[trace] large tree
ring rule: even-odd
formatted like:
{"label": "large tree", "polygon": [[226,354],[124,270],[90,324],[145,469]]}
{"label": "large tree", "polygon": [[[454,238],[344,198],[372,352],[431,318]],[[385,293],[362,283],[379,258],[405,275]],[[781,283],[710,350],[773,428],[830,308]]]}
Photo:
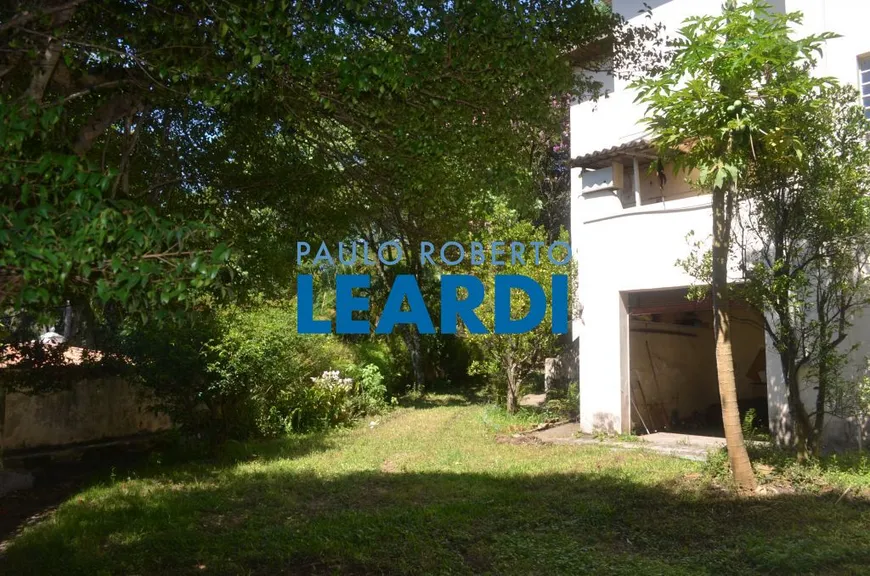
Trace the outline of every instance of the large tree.
{"label": "large tree", "polygon": [[458,233],[486,203],[486,191],[520,190],[529,178],[529,135],[555,131],[559,120],[552,98],[589,91],[593,82],[573,72],[568,53],[582,53],[590,70],[619,65],[646,33],[631,29],[599,2],[344,2],[117,0],[23,0],[0,7],[1,222],[0,301],[9,307],[44,307],[79,302],[150,314],[157,307],[189,300],[192,293],[232,274],[234,286],[286,289],[295,239],[329,240],[378,228],[382,237],[401,237],[412,245],[424,236],[435,241]]}

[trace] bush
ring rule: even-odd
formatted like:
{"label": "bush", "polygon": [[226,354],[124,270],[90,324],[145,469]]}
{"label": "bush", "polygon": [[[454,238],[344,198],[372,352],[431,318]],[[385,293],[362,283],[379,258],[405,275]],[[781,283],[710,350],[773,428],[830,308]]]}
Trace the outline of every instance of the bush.
{"label": "bush", "polygon": [[350,403],[355,416],[360,416],[368,414],[376,414],[386,409],[387,388],[379,368],[373,364],[367,364],[356,372],[356,378]]}
{"label": "bush", "polygon": [[726,448],[722,448],[709,451],[703,467],[705,473],[711,478],[725,484],[731,484],[733,481],[730,471],[730,464]]}
{"label": "bush", "polygon": [[274,422],[278,422],[286,432],[301,432],[326,429],[330,427],[349,422],[354,416],[351,399],[353,392],[353,379],[342,377],[339,371],[324,371],[320,376],[312,377],[310,385],[292,386],[283,391],[279,403],[269,406],[270,414]]}
{"label": "bush", "polygon": [[[465,337],[477,348],[475,359],[469,364],[468,375],[485,377],[490,394],[504,400],[509,411],[517,410],[524,388],[542,368],[546,357],[558,355],[562,342],[561,336],[553,333],[552,310],[549,306],[545,320],[532,330],[519,334],[469,334]],[[519,274],[528,276],[539,283],[548,301],[552,301],[552,275],[570,275],[571,267],[557,265],[544,257],[538,262],[506,262],[504,266],[480,269],[474,272],[483,283],[487,293],[493,294],[496,278],[503,274]],[[494,238],[507,238],[528,243],[537,241],[547,244],[547,231],[523,220],[514,212],[504,209],[494,213],[488,232]],[[530,309],[531,301],[523,291],[514,291],[510,295],[511,313],[521,317]],[[495,310],[493,298],[488,298],[476,311],[482,323],[491,331],[494,327]],[[567,242],[568,235],[563,229],[560,239]]]}
{"label": "bush", "polygon": [[319,430],[345,423],[365,413],[373,413],[384,409],[387,391],[381,370],[371,362],[360,366],[353,346],[333,335],[299,335],[296,331],[296,310],[293,304],[260,303],[252,307],[242,308],[233,306],[195,314],[186,323],[151,327],[129,335],[124,342],[124,351],[132,360],[143,383],[154,390],[161,409],[167,412],[185,433],[215,441]]}
{"label": "bush", "polygon": [[236,419],[222,417],[233,412],[229,405],[236,403],[234,398],[222,393],[215,384],[215,377],[207,369],[213,359],[209,355],[208,342],[220,329],[215,315],[209,312],[195,312],[178,322],[153,323],[128,332],[120,338],[118,345],[120,353],[131,360],[135,376],[144,385],[153,391],[156,403],[154,408],[169,415],[177,427],[186,434],[211,438],[241,436],[240,431],[227,429],[227,425]]}
{"label": "bush", "polygon": [[[368,335],[363,336],[351,337],[345,340],[350,346],[353,351],[356,366],[375,365],[381,375],[388,394],[400,395],[405,392],[409,377],[410,356],[401,338],[396,334],[373,337]],[[360,374],[354,374],[356,378]]]}
{"label": "bush", "polygon": [[304,431],[323,428],[335,420],[333,390],[324,389],[311,379],[329,371],[347,372],[354,364],[353,354],[349,347],[332,335],[300,335],[295,332],[296,312],[294,306],[267,304],[248,309],[228,308],[218,314],[220,331],[206,346],[211,360],[207,370],[214,378],[214,383],[225,396],[244,398],[246,411],[237,413],[252,430],[242,431],[243,435],[273,436],[288,431]]}

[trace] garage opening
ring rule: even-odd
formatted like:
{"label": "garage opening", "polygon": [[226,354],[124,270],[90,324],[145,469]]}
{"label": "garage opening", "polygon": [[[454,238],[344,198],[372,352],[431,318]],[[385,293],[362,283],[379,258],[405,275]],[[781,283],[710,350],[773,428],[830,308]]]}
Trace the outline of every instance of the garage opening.
{"label": "garage opening", "polygon": [[[724,436],[716,370],[712,307],[710,301],[692,301],[687,299],[688,289],[683,288],[629,293],[627,299],[629,318],[629,359],[631,419],[633,432],[640,434],[665,431],[708,436]],[[742,300],[732,300],[731,305],[733,355],[741,422],[750,409],[755,413],[754,426],[766,430],[768,425],[763,317],[753,306]]]}

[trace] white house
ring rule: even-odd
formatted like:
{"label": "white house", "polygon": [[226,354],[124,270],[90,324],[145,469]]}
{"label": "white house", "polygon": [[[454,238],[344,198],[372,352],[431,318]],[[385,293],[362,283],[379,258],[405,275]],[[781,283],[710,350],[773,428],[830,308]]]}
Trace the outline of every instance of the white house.
{"label": "white house", "polygon": [[[607,78],[608,97],[597,102],[580,102],[571,107],[571,233],[579,277],[578,296],[583,308],[582,318],[573,324],[573,335],[579,350],[580,417],[582,429],[615,431],[677,429],[710,432],[717,428],[718,396],[710,306],[686,300],[686,289],[693,281],[675,262],[691,252],[685,236],[693,230],[703,239],[711,229],[711,197],[691,189],[683,178],[664,167],[664,180],[648,168],[655,160],[641,124],[644,107],[633,103],[635,95],[620,78]],[[827,43],[816,72],[862,88],[863,101],[870,114],[870,2],[847,0],[780,0],[772,2],[776,11],[802,11],[805,16],[800,35],[830,31],[842,36]],[[759,414],[767,413],[771,430],[779,439],[788,440],[788,416],[779,360],[763,330],[761,314],[749,305],[733,305],[735,371],[741,408],[754,407]],[[654,20],[663,24],[666,31],[676,31],[686,17],[721,11],[722,0],[647,0]],[[634,24],[647,24],[643,0],[612,0],[613,9]],[[825,432],[828,443],[857,438],[856,424],[834,420]],[[854,341],[862,345],[854,357],[862,360],[870,351],[863,343],[870,340],[870,314],[858,320],[852,331]],[[814,400],[814,390],[808,389],[805,402]]]}

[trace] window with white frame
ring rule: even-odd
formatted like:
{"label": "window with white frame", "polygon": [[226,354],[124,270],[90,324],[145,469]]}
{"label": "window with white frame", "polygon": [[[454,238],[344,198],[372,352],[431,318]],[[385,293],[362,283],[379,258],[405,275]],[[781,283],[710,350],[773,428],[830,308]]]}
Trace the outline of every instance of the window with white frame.
{"label": "window with white frame", "polygon": [[866,117],[870,120],[870,55],[865,55],[858,58],[860,75],[859,80],[862,102]]}

